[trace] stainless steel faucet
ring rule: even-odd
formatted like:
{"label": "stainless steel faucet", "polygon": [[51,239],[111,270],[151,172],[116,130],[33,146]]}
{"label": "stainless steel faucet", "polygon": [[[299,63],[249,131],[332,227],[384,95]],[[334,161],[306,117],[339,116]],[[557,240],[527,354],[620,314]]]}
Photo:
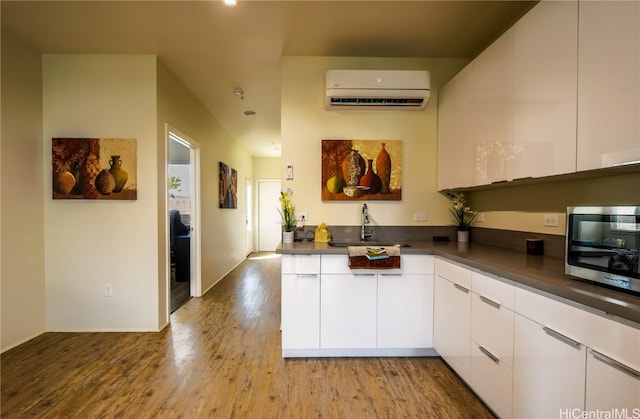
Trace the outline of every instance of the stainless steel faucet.
{"label": "stainless steel faucet", "polygon": [[367,238],[372,236],[372,235],[371,231],[367,232],[366,229],[366,225],[369,224],[368,208],[366,203],[364,203],[362,208],[361,223],[361,230],[360,239],[364,242]]}

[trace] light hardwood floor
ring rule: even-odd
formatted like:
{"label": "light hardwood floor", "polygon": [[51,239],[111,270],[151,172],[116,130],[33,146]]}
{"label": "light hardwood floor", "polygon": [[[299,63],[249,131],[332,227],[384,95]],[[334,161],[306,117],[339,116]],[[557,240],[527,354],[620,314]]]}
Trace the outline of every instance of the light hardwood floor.
{"label": "light hardwood floor", "polygon": [[192,298],[171,316],[171,326],[158,333],[47,333],[3,354],[1,360],[1,418],[37,417],[42,418],[317,418],[493,418],[491,414],[439,358],[390,358],[282,359],[280,341],[280,259],[272,254],[260,254],[245,261],[202,298]]}

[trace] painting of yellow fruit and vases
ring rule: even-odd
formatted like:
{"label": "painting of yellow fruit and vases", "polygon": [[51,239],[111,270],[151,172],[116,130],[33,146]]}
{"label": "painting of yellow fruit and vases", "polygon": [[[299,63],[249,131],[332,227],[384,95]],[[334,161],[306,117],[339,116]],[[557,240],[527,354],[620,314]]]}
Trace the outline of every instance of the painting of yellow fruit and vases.
{"label": "painting of yellow fruit and vases", "polygon": [[124,138],[52,138],[52,177],[53,199],[95,199],[118,200],[137,200],[137,172],[136,139]]}
{"label": "painting of yellow fruit and vases", "polygon": [[339,200],[401,200],[402,188],[402,140],[322,140],[322,201]]}

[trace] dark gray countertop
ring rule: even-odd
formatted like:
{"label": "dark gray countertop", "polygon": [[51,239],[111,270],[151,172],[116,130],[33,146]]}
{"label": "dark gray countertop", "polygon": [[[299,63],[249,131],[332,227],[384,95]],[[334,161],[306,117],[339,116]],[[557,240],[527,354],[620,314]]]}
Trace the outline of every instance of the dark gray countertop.
{"label": "dark gray countertop", "polygon": [[[546,256],[532,256],[520,251],[473,243],[443,242],[410,242],[408,247],[401,247],[401,254],[430,254],[443,257],[481,271],[514,281],[516,285],[520,285],[544,292],[592,308],[615,320],[622,320],[640,329],[640,297],[591,283],[565,274],[563,259]],[[297,242],[292,244],[280,245],[275,252],[281,254],[348,254],[348,247],[332,247],[325,243],[305,242]],[[362,243],[354,242],[356,246]]]}

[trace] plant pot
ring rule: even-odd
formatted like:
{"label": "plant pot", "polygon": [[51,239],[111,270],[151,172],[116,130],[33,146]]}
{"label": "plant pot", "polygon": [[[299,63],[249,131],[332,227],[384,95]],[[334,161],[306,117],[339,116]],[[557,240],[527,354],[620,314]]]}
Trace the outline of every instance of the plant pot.
{"label": "plant pot", "polygon": [[283,244],[290,244],[294,242],[294,232],[292,231],[290,232],[283,232],[282,235],[282,240]]}
{"label": "plant pot", "polygon": [[463,243],[469,242],[469,233],[471,233],[467,230],[468,231],[458,231],[457,234],[457,241],[460,242],[465,242]]}

